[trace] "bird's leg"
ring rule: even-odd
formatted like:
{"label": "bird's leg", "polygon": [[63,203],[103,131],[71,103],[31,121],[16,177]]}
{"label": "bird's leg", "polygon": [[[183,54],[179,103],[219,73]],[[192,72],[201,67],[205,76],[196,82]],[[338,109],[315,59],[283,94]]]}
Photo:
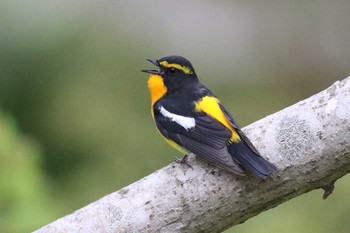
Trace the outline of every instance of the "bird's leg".
{"label": "bird's leg", "polygon": [[176,163],[185,164],[193,170],[193,167],[189,164],[187,158],[188,160],[188,155],[186,155],[181,159],[177,157],[176,157],[175,161]]}

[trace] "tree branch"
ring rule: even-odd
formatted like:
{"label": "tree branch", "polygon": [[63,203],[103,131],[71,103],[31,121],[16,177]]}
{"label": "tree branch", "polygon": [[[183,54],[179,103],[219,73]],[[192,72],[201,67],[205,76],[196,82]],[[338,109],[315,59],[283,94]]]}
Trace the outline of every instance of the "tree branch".
{"label": "tree branch", "polygon": [[350,172],[350,77],[342,81],[334,83],[331,87],[311,97],[247,126],[244,130],[260,152],[265,157],[278,167],[278,172],[264,182],[250,175],[243,177],[239,177],[215,167],[194,156],[189,156],[189,162],[194,168],[173,163],[126,187],[99,200],[36,231],[37,233],[50,232],[198,232],[218,232],[240,223],[266,210],[274,207],[294,197],[318,188],[325,188],[325,197],[332,192],[334,182],[341,177]]}

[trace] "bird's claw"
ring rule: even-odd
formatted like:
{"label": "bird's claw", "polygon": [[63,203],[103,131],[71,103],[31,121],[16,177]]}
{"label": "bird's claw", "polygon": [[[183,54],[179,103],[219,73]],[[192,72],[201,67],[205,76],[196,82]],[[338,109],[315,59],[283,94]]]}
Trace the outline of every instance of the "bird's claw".
{"label": "bird's claw", "polygon": [[191,168],[193,171],[193,167],[188,163],[188,155],[186,155],[182,158],[180,158],[176,157],[175,162],[180,164],[184,164]]}

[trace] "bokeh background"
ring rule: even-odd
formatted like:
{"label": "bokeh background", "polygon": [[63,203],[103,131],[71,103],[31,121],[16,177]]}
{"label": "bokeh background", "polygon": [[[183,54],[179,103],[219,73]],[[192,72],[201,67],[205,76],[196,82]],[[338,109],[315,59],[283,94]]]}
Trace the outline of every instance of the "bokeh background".
{"label": "bokeh background", "polygon": [[[141,69],[150,68],[144,57],[157,58],[172,54],[182,55],[191,60],[202,82],[218,95],[242,127],[320,91],[337,81],[350,75],[350,2],[346,0],[326,1],[188,1],[102,1],[64,0],[54,1],[34,0],[30,1],[18,0],[14,1],[1,1],[0,8],[0,232],[26,232],[34,230],[52,221],[125,186],[170,163],[178,153],[166,145],[158,134],[151,119],[146,74],[140,73]],[[350,208],[350,177],[346,176],[337,182],[335,192],[326,201],[322,201],[322,191],[313,191],[285,203],[226,231],[239,233],[292,232],[306,233],[321,232],[349,232]]]}

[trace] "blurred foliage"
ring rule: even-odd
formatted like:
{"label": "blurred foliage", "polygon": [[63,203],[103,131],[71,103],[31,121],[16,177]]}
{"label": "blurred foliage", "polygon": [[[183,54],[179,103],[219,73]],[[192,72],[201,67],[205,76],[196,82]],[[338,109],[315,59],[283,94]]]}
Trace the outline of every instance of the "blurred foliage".
{"label": "blurred foliage", "polygon": [[52,211],[54,203],[49,197],[49,186],[41,169],[42,155],[40,148],[36,143],[19,133],[17,126],[13,118],[6,114],[0,113],[0,162],[1,166],[0,173],[0,217],[1,221],[0,228],[0,232],[25,232],[49,221],[56,215]]}
{"label": "blurred foliage", "polygon": [[[178,153],[167,146],[159,136],[150,115],[149,97],[146,85],[147,77],[139,71],[150,66],[143,58],[179,54],[191,60],[200,78],[223,102],[242,126],[282,109],[327,87],[332,83],[349,75],[350,31],[348,25],[350,4],[345,1],[305,1],[299,4],[293,2],[253,1],[206,1],[198,2],[178,1],[170,5],[164,1],[66,1],[7,1],[0,4],[0,109],[10,115],[1,115],[0,133],[5,135],[0,144],[1,158],[0,168],[1,178],[12,182],[0,182],[7,187],[0,188],[1,228],[15,232],[23,232],[26,226],[29,231],[73,211],[103,196],[135,181],[169,163]],[[258,216],[235,228],[235,232],[330,232],[347,232],[343,225],[350,214],[349,200],[349,178],[345,177],[338,183],[334,194],[325,202],[321,201],[321,192],[313,192],[302,196]]]}

